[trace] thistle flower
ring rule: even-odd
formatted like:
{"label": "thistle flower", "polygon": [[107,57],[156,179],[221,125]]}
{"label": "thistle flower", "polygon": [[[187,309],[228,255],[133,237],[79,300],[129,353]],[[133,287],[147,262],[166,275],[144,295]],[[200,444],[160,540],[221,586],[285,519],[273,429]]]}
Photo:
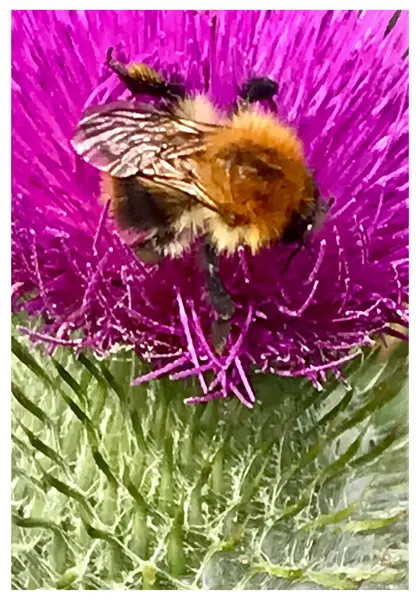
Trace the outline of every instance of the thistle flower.
{"label": "thistle flower", "polygon": [[[408,278],[408,120],[407,13],[403,12],[392,31],[386,31],[392,13],[385,11],[313,11],[97,11],[22,11],[13,14],[13,117],[12,232],[13,308],[43,318],[36,332],[28,331],[32,339],[50,346],[70,346],[78,352],[89,347],[102,356],[122,346],[133,347],[141,358],[151,362],[154,369],[136,380],[137,384],[168,372],[173,379],[198,376],[203,394],[186,402],[200,402],[234,394],[247,406],[252,406],[255,398],[248,377],[252,369],[288,377],[306,376],[320,389],[329,372],[341,379],[341,366],[360,353],[360,346],[372,345],[377,335],[396,333],[391,324],[407,326]],[[120,61],[142,60],[168,77],[182,79],[190,93],[206,92],[222,109],[232,104],[239,85],[252,74],[269,76],[279,82],[278,117],[295,127],[304,144],[307,158],[323,194],[336,197],[329,219],[312,242],[315,259],[302,250],[284,275],[280,274],[290,250],[280,245],[251,258],[245,249],[232,259],[221,258],[221,276],[236,305],[231,335],[223,357],[215,355],[208,341],[212,318],[195,252],[151,267],[139,262],[98,203],[99,174],[75,156],[68,141],[84,107],[124,96],[128,93],[103,64],[106,52],[111,45]]]}

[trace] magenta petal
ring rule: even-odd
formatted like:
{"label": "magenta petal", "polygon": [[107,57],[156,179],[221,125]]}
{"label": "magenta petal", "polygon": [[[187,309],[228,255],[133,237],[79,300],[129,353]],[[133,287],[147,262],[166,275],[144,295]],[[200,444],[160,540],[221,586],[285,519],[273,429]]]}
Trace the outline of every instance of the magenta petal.
{"label": "magenta petal", "polygon": [[[204,396],[187,402],[208,401],[234,394],[250,408],[256,400],[248,379],[250,368],[289,377],[305,376],[320,389],[329,371],[341,379],[340,367],[358,354],[355,347],[373,344],[372,338],[382,333],[401,336],[397,326],[408,326],[408,38],[408,12],[403,10],[392,32],[384,36],[391,15],[389,11],[220,11],[46,11],[14,11],[12,21],[12,242],[12,309],[46,318],[31,338],[53,349],[57,344],[73,346],[77,352],[88,346],[104,356],[117,346],[134,347],[141,358],[152,363],[154,371],[135,380],[135,385],[168,373],[173,379],[198,376]],[[279,117],[296,127],[323,195],[336,197],[330,216],[311,242],[314,258],[302,249],[285,275],[280,274],[291,250],[281,244],[252,258],[245,249],[232,259],[221,259],[221,275],[236,305],[231,332],[223,357],[215,355],[210,342],[212,311],[207,300],[196,249],[177,260],[164,260],[159,266],[144,266],[114,229],[106,208],[98,204],[99,173],[74,154],[70,141],[75,125],[85,107],[131,96],[103,64],[110,45],[120,61],[143,60],[169,77],[184,80],[190,93],[205,92],[223,109],[231,106],[238,86],[250,75],[268,75],[279,82],[277,100]]]}

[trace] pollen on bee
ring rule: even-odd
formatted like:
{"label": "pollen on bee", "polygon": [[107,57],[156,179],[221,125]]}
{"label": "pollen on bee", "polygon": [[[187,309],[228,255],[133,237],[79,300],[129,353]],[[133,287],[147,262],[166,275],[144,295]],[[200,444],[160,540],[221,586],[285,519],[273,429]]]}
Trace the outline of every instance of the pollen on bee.
{"label": "pollen on bee", "polygon": [[141,63],[132,63],[127,69],[129,74],[131,78],[137,81],[146,82],[163,83],[163,79],[160,74],[151,67],[145,64]]}

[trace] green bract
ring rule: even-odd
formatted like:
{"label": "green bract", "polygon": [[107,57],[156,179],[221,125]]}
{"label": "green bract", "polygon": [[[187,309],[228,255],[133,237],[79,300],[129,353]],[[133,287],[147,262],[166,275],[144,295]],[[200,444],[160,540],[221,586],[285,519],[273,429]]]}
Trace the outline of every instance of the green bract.
{"label": "green bract", "polygon": [[217,401],[206,405],[184,406],[183,399],[195,392],[195,385],[165,380],[130,388],[132,374],[142,368],[131,355],[100,362],[87,355],[76,359],[65,350],[57,350],[52,360],[27,349],[23,340],[13,339],[13,586],[17,589],[55,588],[62,589],[166,589],[407,588],[407,348],[403,343],[385,363],[375,352],[352,364],[346,375],[353,388],[348,392],[335,380],[321,394],[304,380],[287,381],[268,375],[253,378],[258,400],[252,412],[235,401]]}

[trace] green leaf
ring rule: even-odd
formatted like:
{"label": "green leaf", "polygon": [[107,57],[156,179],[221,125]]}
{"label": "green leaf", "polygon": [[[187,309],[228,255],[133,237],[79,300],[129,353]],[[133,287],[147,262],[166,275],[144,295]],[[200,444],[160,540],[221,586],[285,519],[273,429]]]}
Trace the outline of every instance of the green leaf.
{"label": "green leaf", "polygon": [[19,420],[19,424],[27,436],[32,446],[37,450],[49,458],[60,466],[60,467],[65,468],[65,462],[63,458],[52,448],[46,444],[20,421]]}
{"label": "green leaf", "polygon": [[42,422],[47,425],[51,425],[51,418],[47,415],[45,411],[38,406],[27,397],[16,383],[12,382],[12,393],[15,398],[21,405],[24,408],[31,413],[36,417]]}
{"label": "green leaf", "polygon": [[166,379],[130,389],[130,379],[138,375],[138,360],[127,353],[104,361],[83,354],[77,359],[63,349],[52,358],[28,349],[22,337],[13,342],[12,481],[12,582],[15,589],[361,589],[406,589],[408,565],[407,346],[401,343],[384,362],[377,350],[365,353],[346,368],[351,391],[332,378],[321,393],[304,380],[283,380],[270,375],[253,377],[257,400],[254,410],[244,409],[237,400],[212,402],[205,406],[185,406],[182,399],[197,393],[196,381],[176,382]]}
{"label": "green leaf", "polygon": [[36,375],[42,380],[49,385],[51,384],[51,379],[46,371],[42,368],[29,351],[28,348],[21,344],[16,337],[12,336],[11,344],[13,354]]}
{"label": "green leaf", "polygon": [[79,383],[75,379],[60,362],[53,357],[51,357],[51,361],[57,370],[60,376],[68,385],[71,388],[82,403],[85,404],[86,400],[85,396],[81,387]]}

